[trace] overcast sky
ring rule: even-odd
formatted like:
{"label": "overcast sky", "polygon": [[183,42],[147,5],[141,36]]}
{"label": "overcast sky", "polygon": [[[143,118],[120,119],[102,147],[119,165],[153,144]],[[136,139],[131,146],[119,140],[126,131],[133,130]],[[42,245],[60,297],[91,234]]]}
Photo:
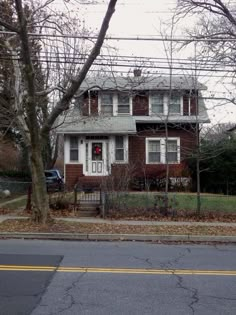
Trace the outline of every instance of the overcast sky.
{"label": "overcast sky", "polygon": [[[177,0],[118,0],[116,10],[112,18],[108,32],[110,36],[123,37],[157,37],[170,36],[171,23]],[[140,57],[148,57],[163,58],[163,65],[167,65],[167,58],[169,54],[169,43],[166,43],[154,41],[139,41],[135,40],[129,41],[119,40],[121,41],[109,41],[109,45],[118,49],[117,55],[124,55]],[[222,79],[222,73],[209,73],[198,71],[199,77],[199,81],[207,85],[208,89],[206,96],[221,97],[225,95],[228,96],[233,89],[232,85],[228,85],[228,81]],[[80,13],[83,19],[86,28],[90,28],[94,31],[99,28],[107,6],[108,0],[98,0],[93,4],[85,4],[80,7]],[[218,106],[208,112],[213,123],[217,123],[232,121],[236,122],[236,105]],[[186,37],[184,29],[192,27],[195,21],[192,16],[180,21],[175,27],[174,37]],[[174,58],[179,59],[186,59],[194,57],[194,48],[191,44],[187,49],[175,50],[174,54]],[[220,104],[219,101],[206,101],[208,109]],[[175,70],[175,74],[186,74],[186,70]],[[154,69],[155,72],[163,73],[164,69]],[[70,0],[71,5],[78,0]],[[90,3],[91,0],[79,2]],[[161,62],[157,60],[156,63]],[[226,84],[226,90],[224,87]]]}

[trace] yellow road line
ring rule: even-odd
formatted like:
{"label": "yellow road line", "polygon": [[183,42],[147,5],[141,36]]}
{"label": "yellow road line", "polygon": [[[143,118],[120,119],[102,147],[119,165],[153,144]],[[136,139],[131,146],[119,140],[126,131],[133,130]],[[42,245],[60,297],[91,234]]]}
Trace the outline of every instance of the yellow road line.
{"label": "yellow road line", "polygon": [[146,275],[144,274],[159,275],[198,275],[219,276],[236,276],[236,270],[203,270],[181,269],[156,269],[134,268],[109,268],[87,267],[63,267],[41,266],[36,266],[4,265],[0,265],[0,271],[46,271],[51,272],[55,271],[59,272],[78,273],[100,273],[123,274],[141,274]]}

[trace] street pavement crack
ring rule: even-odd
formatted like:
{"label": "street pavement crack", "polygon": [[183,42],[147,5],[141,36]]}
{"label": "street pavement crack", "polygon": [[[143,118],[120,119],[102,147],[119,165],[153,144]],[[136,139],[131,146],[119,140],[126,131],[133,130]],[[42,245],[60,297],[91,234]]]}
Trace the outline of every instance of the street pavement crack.
{"label": "street pavement crack", "polygon": [[133,256],[134,259],[139,260],[146,263],[149,267],[149,268],[153,268],[153,266],[149,258],[144,258]]}
{"label": "street pavement crack", "polygon": [[172,275],[176,277],[177,281],[177,285],[176,283],[177,288],[184,290],[190,293],[191,302],[188,305],[188,306],[191,310],[192,314],[195,314],[195,310],[194,307],[199,301],[199,299],[198,290],[195,288],[184,286],[183,281],[184,283],[183,277],[175,273],[175,268],[176,270],[175,264],[179,263],[181,259],[183,259],[186,255],[191,253],[191,252],[190,248],[186,248],[184,251],[184,252],[178,254],[176,258],[169,260],[165,263],[162,263],[160,264],[161,268],[165,269],[166,270],[173,270],[172,273]]}
{"label": "street pavement crack", "polygon": [[196,314],[195,313],[194,305],[198,303],[199,301],[198,290],[195,288],[190,288],[186,286],[183,285],[183,277],[179,275],[178,275],[173,272],[173,275],[176,276],[177,280],[177,287],[181,289],[185,290],[191,294],[191,301],[188,305],[192,312],[192,314]]}
{"label": "street pavement crack", "polygon": [[85,272],[79,275],[79,277],[74,281],[66,288],[65,289],[65,294],[63,298],[64,303],[62,305],[67,304],[65,307],[61,308],[54,313],[54,312],[49,314],[52,315],[56,315],[68,310],[73,307],[73,305],[77,304],[78,305],[81,307],[81,312],[83,306],[82,302],[76,301],[75,300],[73,294],[73,293],[69,292],[73,289],[75,289],[83,277],[87,274],[87,270],[85,270]]}
{"label": "street pavement crack", "polygon": [[207,297],[219,300],[232,301],[236,301],[236,298],[232,298],[222,297],[209,295],[205,295],[205,297]]}

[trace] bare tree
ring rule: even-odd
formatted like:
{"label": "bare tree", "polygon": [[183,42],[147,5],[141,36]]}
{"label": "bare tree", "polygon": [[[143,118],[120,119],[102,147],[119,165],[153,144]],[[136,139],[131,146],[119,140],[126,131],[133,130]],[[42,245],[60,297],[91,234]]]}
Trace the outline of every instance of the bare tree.
{"label": "bare tree", "polygon": [[[15,15],[15,23],[9,23],[4,16],[0,16],[0,23],[1,27],[8,31],[14,33],[6,38],[5,43],[6,47],[11,53],[15,79],[15,86],[14,90],[15,96],[15,111],[22,113],[17,115],[17,123],[27,145],[29,153],[33,190],[34,209],[33,218],[38,222],[44,223],[47,219],[48,209],[48,199],[44,175],[42,152],[42,141],[49,133],[58,116],[68,109],[74,96],[84,79],[94,61],[99,54],[112,16],[115,10],[117,0],[110,0],[99,33],[91,51],[73,77],[69,79],[67,84],[62,93],[62,97],[57,100],[51,109],[42,125],[40,124],[36,99],[40,92],[36,89],[35,66],[33,60],[32,45],[31,38],[29,34],[29,24],[26,12],[28,3],[21,0],[15,0],[12,8]],[[37,7],[37,11],[44,9],[53,2],[49,0]],[[12,41],[16,41],[20,44],[17,48],[13,45]],[[40,95],[47,95],[49,91],[43,90]],[[44,23],[48,16],[40,22]],[[18,57],[18,52],[20,55],[20,60]]]}

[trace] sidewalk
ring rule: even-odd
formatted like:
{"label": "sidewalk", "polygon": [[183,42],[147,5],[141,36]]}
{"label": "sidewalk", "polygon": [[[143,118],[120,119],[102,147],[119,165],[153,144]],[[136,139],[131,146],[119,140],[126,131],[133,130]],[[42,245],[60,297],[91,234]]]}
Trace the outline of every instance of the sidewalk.
{"label": "sidewalk", "polygon": [[[29,233],[25,232],[0,232],[0,238],[38,239],[64,240],[109,241],[141,241],[164,242],[206,242],[229,243],[236,243],[236,236],[232,236],[222,235],[218,236],[206,235],[195,235],[187,234],[183,235],[157,234],[116,234],[94,233],[54,233],[56,232],[46,233],[33,232]],[[185,226],[194,226],[217,227],[236,227],[236,223],[218,222],[193,222],[161,221],[142,221],[120,220],[113,220],[97,218],[55,218],[55,221],[61,221],[75,223],[83,223],[117,225],[140,226],[174,226],[178,227]],[[6,220],[23,220],[29,217],[23,217],[4,215],[0,215],[0,224]]]}
{"label": "sidewalk", "polygon": [[[53,220],[60,221],[78,223],[104,224],[117,225],[143,226],[159,226],[163,225],[176,226],[211,226],[218,227],[222,226],[227,227],[236,227],[236,222],[207,222],[185,221],[154,221],[122,220],[112,220],[108,219],[84,217],[78,218],[77,218],[58,217]],[[25,216],[0,215],[0,223],[5,221],[6,220],[17,220],[26,219],[29,217]]]}

